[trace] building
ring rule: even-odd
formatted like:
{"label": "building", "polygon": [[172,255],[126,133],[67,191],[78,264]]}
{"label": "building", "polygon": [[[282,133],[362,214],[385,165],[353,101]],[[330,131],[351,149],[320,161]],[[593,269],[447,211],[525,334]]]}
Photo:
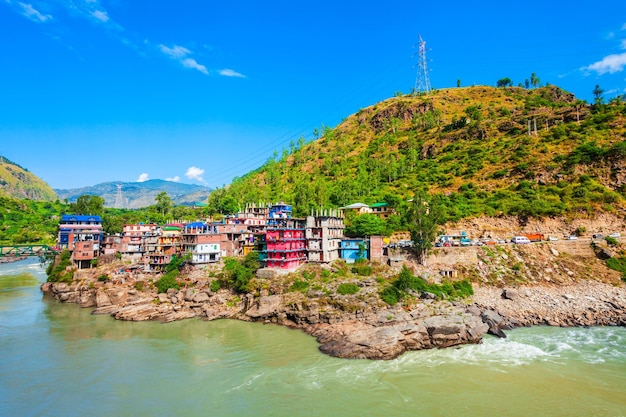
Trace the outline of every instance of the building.
{"label": "building", "polygon": [[350,239],[344,238],[341,242],[341,259],[345,260],[348,263],[354,263],[358,259],[368,259],[368,252],[369,242],[368,240],[355,238],[356,239]]}
{"label": "building", "polygon": [[220,244],[221,238],[217,232],[217,226],[199,222],[195,222],[184,226],[182,230],[182,245],[184,254],[191,254],[190,262],[195,265],[202,264],[213,263],[218,262],[221,258],[221,253]]}
{"label": "building", "polygon": [[344,236],[343,232],[345,227],[343,219],[336,210],[323,212],[322,215],[308,216],[306,220],[306,230],[308,262],[330,263],[340,258],[341,241]]}
{"label": "building", "polygon": [[281,202],[270,206],[269,211],[269,215],[265,232],[265,247],[264,266],[268,268],[288,270],[296,269],[306,261],[307,257],[306,240],[305,229],[306,221],[302,219],[291,218],[292,207]]}
{"label": "building", "polygon": [[57,246],[61,249],[65,249],[71,252],[74,250],[75,243],[81,241],[90,241],[100,244],[104,238],[104,234],[102,224],[102,220],[100,216],[75,215],[62,215],[58,228]]}
{"label": "building", "polygon": [[358,215],[362,214],[371,213],[371,208],[367,204],[361,203],[354,203],[352,204],[344,207],[340,207],[340,209],[344,211],[344,213],[348,213],[350,212]]}
{"label": "building", "polygon": [[[151,223],[146,224],[141,223],[137,224],[124,224],[121,241],[121,247],[119,251],[125,260],[138,261],[147,256],[150,252],[154,252],[156,242],[161,233],[161,229],[157,224]],[[152,243],[151,247],[148,243]]]}
{"label": "building", "polygon": [[57,240],[57,246],[62,249],[72,252],[71,259],[73,263],[77,265],[79,269],[91,267],[92,260],[97,259],[100,252],[100,246],[104,238],[104,234],[102,224],[101,216],[73,215],[63,215],[59,224],[59,228]]}
{"label": "building", "polygon": [[148,270],[153,271],[161,271],[165,270],[166,265],[170,263],[173,256],[181,254],[182,248],[182,234],[181,230],[183,225],[179,224],[168,224],[161,229],[161,234],[157,239],[156,247],[154,252],[148,254]]}
{"label": "building", "polygon": [[384,203],[376,203],[369,206],[371,211],[371,214],[373,214],[383,219],[387,219],[390,215],[395,213],[395,210],[388,205],[389,204],[382,202]]}

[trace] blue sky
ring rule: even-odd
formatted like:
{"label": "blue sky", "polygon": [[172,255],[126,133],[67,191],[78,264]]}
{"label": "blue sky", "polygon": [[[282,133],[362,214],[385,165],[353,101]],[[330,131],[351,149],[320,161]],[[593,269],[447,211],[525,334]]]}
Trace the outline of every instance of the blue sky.
{"label": "blue sky", "polygon": [[558,2],[494,2],[342,1],[271,1],[131,0],[0,0],[0,38],[3,58],[0,67],[0,154],[22,165],[56,188],[75,188],[110,181],[166,179],[218,187],[255,168],[302,136],[312,141],[314,128],[337,125],[342,119],[399,91],[407,93],[415,86],[418,34],[426,41],[430,81],[433,88],[455,87],[459,78],[462,85],[494,85],[499,78],[510,77],[516,85],[535,72],[543,83],[555,84],[590,102],[596,83],[604,89],[606,99],[626,92],[626,1]]}

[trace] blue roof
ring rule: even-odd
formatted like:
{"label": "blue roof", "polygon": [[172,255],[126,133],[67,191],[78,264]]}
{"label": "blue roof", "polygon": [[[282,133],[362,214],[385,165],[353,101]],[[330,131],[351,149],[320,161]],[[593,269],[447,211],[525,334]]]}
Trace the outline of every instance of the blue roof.
{"label": "blue roof", "polygon": [[185,226],[185,229],[192,228],[197,228],[195,229],[201,228],[203,229],[208,228],[208,225],[202,222],[194,222]]}
{"label": "blue roof", "polygon": [[102,221],[100,216],[94,215],[67,215],[63,214],[61,219],[63,222],[70,221],[83,221],[100,222]]}

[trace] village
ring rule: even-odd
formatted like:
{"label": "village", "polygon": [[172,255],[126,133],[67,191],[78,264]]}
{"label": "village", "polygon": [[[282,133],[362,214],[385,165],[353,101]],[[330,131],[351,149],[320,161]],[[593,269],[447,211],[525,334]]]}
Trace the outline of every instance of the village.
{"label": "village", "polygon": [[392,212],[385,202],[370,206],[358,203],[338,209],[321,210],[303,218],[292,218],[292,206],[282,202],[274,204],[247,205],[243,211],[216,222],[169,223],[162,226],[157,224],[125,224],[121,234],[104,235],[101,216],[79,215],[63,215],[59,224],[57,247],[72,253],[71,259],[79,270],[95,266],[99,257],[116,256],[123,260],[142,267],[142,272],[162,272],[175,256],[188,255],[190,264],[197,266],[217,263],[224,257],[244,256],[252,252],[257,252],[263,268],[288,272],[296,269],[305,263],[331,263],[339,258],[351,264],[359,258],[382,262],[390,262],[389,257],[383,257],[389,240],[382,236],[370,236],[366,238],[349,238],[344,235],[344,220],[346,211],[352,211],[356,214],[370,213],[385,218]]}

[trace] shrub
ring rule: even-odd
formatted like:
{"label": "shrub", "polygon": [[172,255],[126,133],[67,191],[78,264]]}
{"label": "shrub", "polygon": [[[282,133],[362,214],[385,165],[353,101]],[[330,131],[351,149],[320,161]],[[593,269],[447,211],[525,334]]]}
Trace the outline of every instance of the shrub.
{"label": "shrub", "polygon": [[617,239],[610,236],[606,236],[608,237],[605,237],[605,241],[606,241],[608,245],[612,246],[616,246],[620,243],[619,242]]}
{"label": "shrub", "polygon": [[210,285],[210,287],[209,287],[212,292],[216,292],[221,289],[221,287],[222,285],[220,280],[213,280]]}
{"label": "shrub", "polygon": [[359,290],[359,288],[357,284],[353,283],[341,283],[338,287],[336,292],[342,295],[352,294],[356,294]]}
{"label": "shrub", "polygon": [[394,286],[390,286],[381,291],[380,296],[383,301],[390,305],[394,305],[398,303],[402,297],[402,295],[398,289]]}
{"label": "shrub", "polygon": [[109,276],[105,274],[101,274],[103,275],[98,276],[97,280],[100,282],[105,282],[109,280]]}
{"label": "shrub", "polygon": [[618,271],[622,273],[622,281],[626,281],[626,259],[625,257],[621,257],[619,258],[609,258],[606,262],[607,267],[614,270]]}
{"label": "shrub", "polygon": [[178,270],[174,270],[169,272],[168,272],[161,277],[155,284],[159,293],[163,293],[167,292],[167,290],[171,288],[180,289],[180,286],[177,280],[177,277],[179,274]]}
{"label": "shrub", "polygon": [[361,276],[370,276],[372,272],[372,268],[368,265],[360,263],[358,264],[354,263],[356,264],[351,268],[352,273],[355,273]]}
{"label": "shrub", "polygon": [[309,288],[309,284],[308,282],[297,279],[296,279],[289,289],[292,291],[299,291],[303,292],[307,290]]}

